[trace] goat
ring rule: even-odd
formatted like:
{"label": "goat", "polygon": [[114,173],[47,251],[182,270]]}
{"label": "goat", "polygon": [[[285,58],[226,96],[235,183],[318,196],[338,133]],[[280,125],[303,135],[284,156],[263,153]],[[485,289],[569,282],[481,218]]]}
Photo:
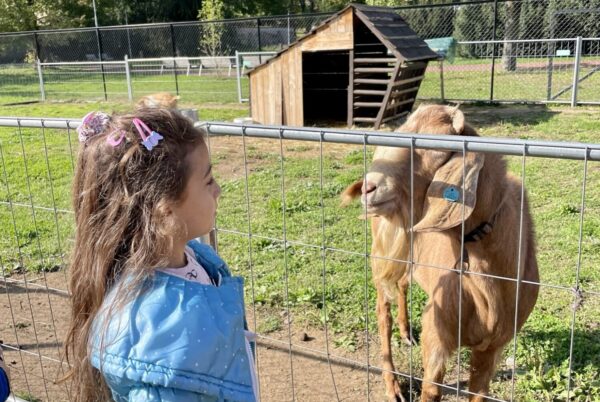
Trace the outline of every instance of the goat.
{"label": "goat", "polygon": [[143,97],[139,99],[136,103],[136,109],[147,108],[156,108],[177,109],[177,103],[180,97],[167,92],[158,92],[160,93],[151,94]]}
{"label": "goat", "polygon": [[[399,305],[397,319],[401,335],[406,343],[414,342],[409,330],[406,302],[406,291],[411,277],[429,296],[422,317],[421,343],[424,374],[420,401],[440,401],[446,360],[460,345],[471,348],[469,388],[470,401],[483,401],[503,348],[513,337],[516,313],[517,331],[521,328],[534,307],[539,286],[519,281],[539,282],[532,221],[526,197],[523,201],[522,232],[520,237],[521,181],[507,172],[505,162],[500,155],[469,152],[457,152],[413,149],[411,170],[411,149],[379,147],[375,150],[372,164],[364,179],[349,186],[342,194],[342,204],[347,204],[358,196],[371,219],[372,238],[371,257],[374,282],[377,290],[377,315],[381,346],[383,375],[387,398],[391,401],[404,400],[399,383],[395,377],[390,343],[392,322],[389,301],[396,297]],[[436,105],[425,105],[418,108],[398,131],[415,133],[477,136],[476,131],[465,122],[464,114],[458,108]],[[411,236],[413,242],[412,265],[409,261]],[[517,285],[519,289],[516,306]],[[413,175],[411,192],[411,171]]]}

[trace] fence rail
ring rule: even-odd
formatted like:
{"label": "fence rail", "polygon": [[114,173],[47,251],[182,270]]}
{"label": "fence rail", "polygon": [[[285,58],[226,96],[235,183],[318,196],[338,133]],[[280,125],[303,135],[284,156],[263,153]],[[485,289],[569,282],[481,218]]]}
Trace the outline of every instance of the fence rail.
{"label": "fence rail", "polygon": [[[600,161],[600,144],[373,132],[324,128],[275,127],[214,122],[198,123],[207,129],[216,172],[220,163],[236,156],[241,172],[222,181],[224,194],[216,230],[219,250],[235,271],[247,278],[247,310],[251,324],[259,333],[258,363],[263,401],[280,400],[293,396],[302,400],[382,400],[379,374],[384,371],[377,363],[378,350],[372,327],[374,310],[368,268],[369,253],[367,225],[344,217],[359,211],[340,212],[336,199],[353,171],[358,179],[365,174],[371,147],[379,145],[405,148],[498,153],[514,159],[515,170],[525,179],[525,167],[550,158],[565,165],[564,172],[580,172],[583,185],[590,180],[598,180],[595,163]],[[79,119],[0,117],[0,223],[5,234],[0,244],[0,296],[7,319],[0,332],[18,395],[52,401],[70,399],[68,388],[55,382],[67,368],[60,348],[68,302],[64,267],[72,226],[68,189],[73,170],[73,156]],[[575,341],[592,338],[600,299],[600,283],[594,283],[589,275],[579,283],[580,258],[591,256],[584,229],[584,211],[597,209],[597,193],[591,185],[587,193],[581,188],[581,206],[576,207],[574,225],[580,233],[562,241],[578,246],[577,282],[556,282],[544,277],[556,268],[557,255],[551,257],[552,266],[542,265],[542,280],[537,285],[551,296],[540,302],[542,311],[559,309],[557,299],[566,303],[566,347],[563,359],[569,364],[563,379],[570,389],[574,375],[583,375],[581,368],[595,359]],[[529,374],[512,372],[507,380],[497,379],[492,400],[505,401],[519,399],[510,383]],[[404,355],[412,365],[398,368],[396,374],[416,382],[423,381],[411,347]],[[327,146],[345,145],[344,153],[360,159],[356,165],[337,166],[342,162],[330,159]],[[575,181],[572,189],[560,189],[551,200],[558,206],[578,196]],[[298,331],[316,331],[321,342],[313,344],[297,339]],[[314,145],[314,162],[300,166],[309,145],[290,145],[299,141]],[[301,322],[314,303],[317,316],[307,330]],[[579,306],[571,310],[568,303],[586,299],[587,310],[574,316]],[[441,385],[456,395],[467,393],[458,380],[455,385]],[[554,241],[555,237],[544,229],[537,234],[542,244]],[[341,274],[349,264],[359,275],[351,281]],[[277,212],[266,222],[259,222],[266,206]],[[518,343],[533,353],[545,344]],[[517,346],[507,348],[507,356],[517,362]],[[356,353],[341,352],[340,344],[360,348]],[[341,242],[334,232],[354,240]],[[308,381],[306,374],[318,372],[318,377]],[[515,281],[511,278],[491,276],[498,280]],[[348,334],[355,333],[358,340],[348,340]],[[233,140],[238,140],[227,149],[222,146]],[[586,219],[595,219],[593,213],[586,212]],[[456,378],[461,379],[460,359]],[[314,202],[304,199],[310,194],[315,197]],[[280,186],[279,194],[272,187],[275,183]],[[556,341],[550,331],[547,340]],[[544,209],[548,199],[539,204]],[[345,298],[343,288],[351,293]],[[280,324],[273,330],[273,320]],[[308,220],[298,220],[301,214]]]}

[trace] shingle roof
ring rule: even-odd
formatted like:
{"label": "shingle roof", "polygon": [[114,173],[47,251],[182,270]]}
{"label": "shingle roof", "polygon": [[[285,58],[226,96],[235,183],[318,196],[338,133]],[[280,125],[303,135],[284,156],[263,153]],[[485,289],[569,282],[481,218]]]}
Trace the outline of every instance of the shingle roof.
{"label": "shingle roof", "polygon": [[349,5],[354,8],[357,16],[382,42],[391,51],[400,59],[405,61],[428,60],[435,59],[439,56],[430,49],[426,42],[418,36],[396,12],[392,8],[368,6],[357,4]]}
{"label": "shingle roof", "polygon": [[352,3],[334,15],[328,18],[315,27],[307,34],[280,51],[274,56],[248,73],[250,74],[278,58],[289,49],[297,45],[312,36],[318,33],[321,29],[346,11],[350,8],[355,9],[355,14],[392,53],[402,61],[432,60],[438,58],[437,53],[430,49],[426,42],[418,36],[396,12],[392,8],[362,5]]}

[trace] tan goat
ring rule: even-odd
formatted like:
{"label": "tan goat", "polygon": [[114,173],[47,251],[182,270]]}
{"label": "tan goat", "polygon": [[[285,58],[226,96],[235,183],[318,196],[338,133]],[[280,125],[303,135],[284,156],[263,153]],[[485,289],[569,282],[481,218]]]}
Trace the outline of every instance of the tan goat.
{"label": "tan goat", "polygon": [[[390,260],[409,261],[411,231],[413,239],[412,279],[428,294],[428,302],[423,313],[421,339],[424,372],[421,401],[437,401],[441,399],[441,391],[446,361],[460,345],[471,348],[469,391],[471,401],[483,401],[503,347],[512,339],[514,331],[517,285],[515,280],[520,271],[520,280],[539,282],[532,222],[526,198],[523,205],[520,269],[518,265],[521,198],[521,181],[507,172],[503,158],[498,155],[467,152],[463,160],[462,152],[427,150],[413,150],[413,225],[411,230],[411,150],[401,148],[377,147],[365,184],[361,180],[348,187],[342,195],[343,204],[359,196],[371,220],[373,238],[371,254],[374,281],[377,289],[377,314],[381,344],[386,394],[390,401],[403,400],[400,387],[395,377],[390,343],[391,327],[390,300],[395,296],[399,304],[398,324],[404,341],[411,343],[406,305],[406,291],[409,281],[409,264]],[[398,131],[415,133],[477,136],[475,130],[465,123],[463,114],[459,109],[445,106],[427,105],[418,108]],[[520,283],[517,316],[517,330],[521,328],[537,301],[538,286]],[[463,260],[462,293],[460,289],[461,255]],[[460,250],[464,222],[464,251]],[[460,341],[459,337],[459,300],[461,304]],[[462,200],[464,166],[464,209]]]}
{"label": "tan goat", "polygon": [[136,103],[136,109],[147,108],[156,108],[177,109],[177,104],[180,97],[167,92],[159,92],[153,94],[147,95],[140,98]]}

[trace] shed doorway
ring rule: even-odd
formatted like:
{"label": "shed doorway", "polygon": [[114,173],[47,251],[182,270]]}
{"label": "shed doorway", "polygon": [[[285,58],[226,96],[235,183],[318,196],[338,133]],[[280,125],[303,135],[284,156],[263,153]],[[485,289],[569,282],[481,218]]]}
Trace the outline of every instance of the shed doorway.
{"label": "shed doorway", "polygon": [[328,51],[302,52],[303,96],[304,125],[326,125],[346,123],[348,114],[349,59],[349,51]]}

